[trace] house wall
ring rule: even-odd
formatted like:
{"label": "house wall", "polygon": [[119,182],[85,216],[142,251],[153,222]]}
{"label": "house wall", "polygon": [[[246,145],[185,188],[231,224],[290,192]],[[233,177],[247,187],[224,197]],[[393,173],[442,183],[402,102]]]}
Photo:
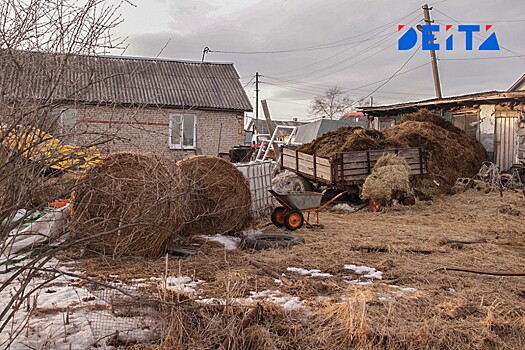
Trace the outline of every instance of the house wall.
{"label": "house wall", "polygon": [[[81,145],[93,145],[103,153],[123,151],[132,151],[151,152],[169,159],[176,160],[195,154],[216,155],[220,152],[227,152],[232,147],[243,143],[243,119],[242,112],[191,110],[192,111],[172,108],[128,108],[117,106],[76,105],[62,106],[62,109],[76,109],[76,123],[74,143]],[[196,150],[177,150],[169,148],[169,114],[192,114],[196,115]]]}

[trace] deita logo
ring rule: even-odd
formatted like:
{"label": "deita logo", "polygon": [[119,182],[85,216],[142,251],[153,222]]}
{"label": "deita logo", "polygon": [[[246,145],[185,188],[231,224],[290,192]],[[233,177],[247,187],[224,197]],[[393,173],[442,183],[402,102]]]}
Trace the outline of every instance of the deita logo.
{"label": "deita logo", "polygon": [[[439,42],[435,42],[437,37],[432,33],[441,31],[441,25],[427,25],[417,26],[421,33],[422,50],[440,50],[441,46]],[[411,27],[398,39],[398,50],[410,50],[417,44],[419,36],[417,30]],[[479,25],[458,25],[457,30],[460,36],[464,32],[465,40],[465,50],[469,51],[473,51],[473,37],[474,33],[480,32],[482,26],[478,24]],[[495,32],[492,32],[477,48],[477,50],[482,51],[500,50],[498,40]],[[454,34],[450,34],[446,39],[445,44],[445,50],[454,50]],[[488,24],[484,26],[485,32],[489,32],[493,25]],[[454,27],[452,25],[445,25],[445,32],[447,32]],[[402,31],[405,26],[401,23],[398,27],[398,31]]]}

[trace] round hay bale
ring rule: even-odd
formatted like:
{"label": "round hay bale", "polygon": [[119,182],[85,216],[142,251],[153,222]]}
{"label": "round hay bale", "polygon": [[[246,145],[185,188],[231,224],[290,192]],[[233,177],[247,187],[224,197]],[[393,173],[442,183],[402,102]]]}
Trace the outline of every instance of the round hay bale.
{"label": "round hay bale", "polygon": [[393,194],[397,192],[402,193],[407,193],[410,189],[409,173],[406,164],[395,164],[393,165],[386,165],[378,168],[374,168],[374,170],[366,179],[362,189],[361,197],[365,199],[383,200],[388,201],[392,199]]}
{"label": "round hay bale", "polygon": [[150,256],[158,256],[164,253],[168,244],[176,237],[184,218],[180,201],[174,201],[176,193],[172,190],[173,178],[160,159],[153,155],[126,152],[110,154],[99,163],[86,170],[79,180],[72,196],[71,207],[72,228],[76,238],[86,242],[86,249],[114,257],[127,255]]}
{"label": "round hay bale", "polygon": [[183,226],[183,235],[202,234],[220,234],[237,232],[247,226],[251,221],[251,194],[248,181],[240,171],[232,164],[220,158],[211,156],[195,156],[177,161],[177,167],[182,186],[186,187],[189,198],[188,207],[194,218]]}
{"label": "round hay bale", "polygon": [[311,183],[303,177],[296,174],[287,170],[283,172],[276,175],[272,180],[272,189],[278,193],[299,192],[312,191],[313,187]]}

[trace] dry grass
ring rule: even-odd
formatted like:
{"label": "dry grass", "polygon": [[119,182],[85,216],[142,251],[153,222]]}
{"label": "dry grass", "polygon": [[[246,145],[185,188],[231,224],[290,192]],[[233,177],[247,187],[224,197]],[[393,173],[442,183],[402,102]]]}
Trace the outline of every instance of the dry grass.
{"label": "dry grass", "polygon": [[[200,296],[228,299],[249,296],[249,291],[276,290],[298,297],[305,301],[306,308],[291,312],[269,303],[265,305],[264,319],[259,325],[248,328],[238,338],[237,349],[346,349],[350,348],[367,349],[521,349],[525,343],[525,283],[522,277],[501,277],[440,270],[444,267],[460,267],[491,271],[525,271],[525,228],[523,216],[510,215],[503,207],[525,212],[525,199],[514,192],[505,192],[503,196],[468,191],[457,195],[437,198],[433,203],[423,202],[411,207],[398,207],[379,213],[362,212],[341,214],[321,213],[323,227],[315,230],[303,228],[295,233],[304,237],[307,243],[290,249],[279,249],[256,252],[240,251],[227,251],[215,244],[204,244],[197,255],[183,259],[169,259],[168,266],[171,275],[184,275],[207,281],[200,288]],[[175,322],[168,327],[178,336],[174,343],[150,345],[149,349],[189,348],[207,348],[232,332],[247,308],[220,309],[199,307],[195,310],[182,308],[171,311],[183,314],[165,319]],[[164,275],[166,266],[164,260],[116,260],[84,259],[76,262],[88,273],[106,278],[111,274],[118,274],[121,280]],[[383,279],[366,286],[352,286],[345,281],[345,275],[359,276],[343,268],[344,264],[365,265],[383,271]],[[271,276],[249,264],[248,259],[254,259],[279,273],[284,273],[293,283],[289,285],[278,285]],[[317,268],[334,276],[326,278],[309,277],[287,271],[287,267]],[[446,239],[485,242],[478,244],[446,244]],[[394,294],[398,289],[390,284],[418,289],[414,292]],[[265,231],[276,232],[282,230],[270,227]],[[368,250],[361,247],[382,248]]]}

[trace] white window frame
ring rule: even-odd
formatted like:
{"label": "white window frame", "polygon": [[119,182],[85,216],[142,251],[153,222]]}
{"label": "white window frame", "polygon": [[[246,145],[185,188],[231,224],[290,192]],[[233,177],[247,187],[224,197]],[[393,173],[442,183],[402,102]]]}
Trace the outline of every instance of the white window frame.
{"label": "white window frame", "polygon": [[[197,119],[196,115],[190,114],[169,114],[169,138],[168,142],[170,150],[171,149],[192,150],[196,148],[197,137]],[[183,140],[184,118],[186,116],[192,116],[194,121],[193,126],[193,145],[183,145]],[[175,117],[180,117],[180,130],[178,130],[180,137],[180,142],[177,144],[172,143],[172,135],[175,122]]]}

